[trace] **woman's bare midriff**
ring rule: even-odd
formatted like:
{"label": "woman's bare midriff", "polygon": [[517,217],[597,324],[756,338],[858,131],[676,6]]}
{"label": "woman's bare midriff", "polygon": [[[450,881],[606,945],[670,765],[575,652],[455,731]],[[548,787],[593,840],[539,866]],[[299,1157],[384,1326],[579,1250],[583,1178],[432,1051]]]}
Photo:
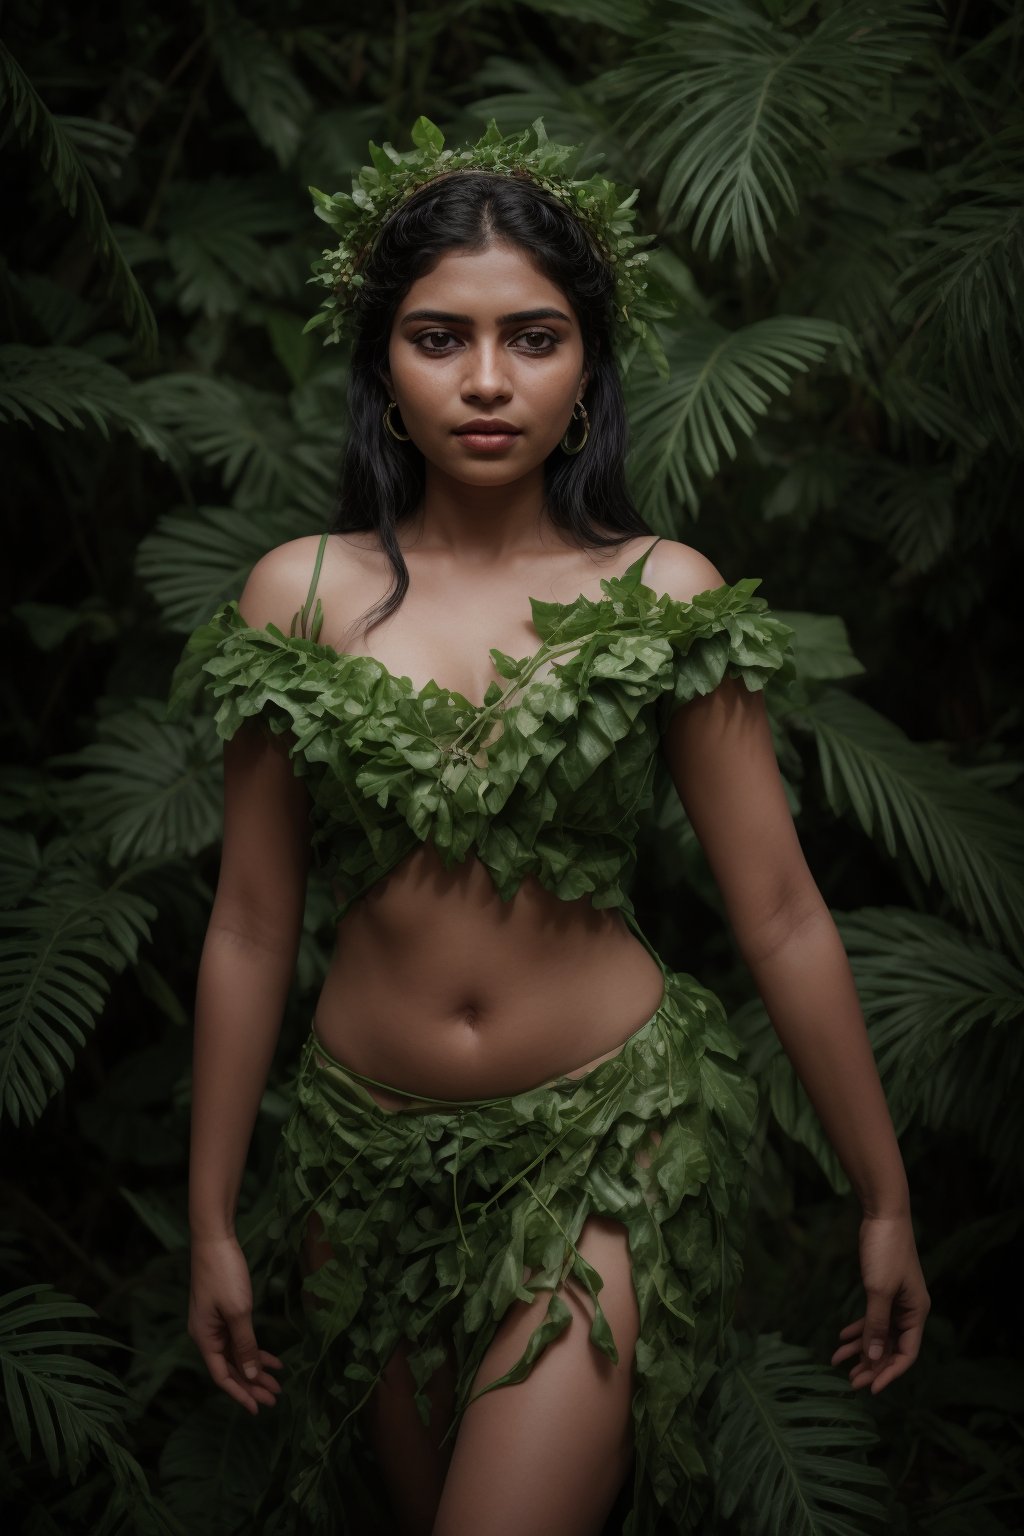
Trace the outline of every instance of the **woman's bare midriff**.
{"label": "woman's bare midriff", "polygon": [[[578,1076],[612,1055],[661,1005],[665,980],[659,966],[616,909],[594,909],[588,898],[564,902],[528,876],[510,901],[502,901],[486,868],[473,856],[449,870],[429,843],[404,860],[350,909],[340,924],[334,955],[312,1021],[315,1035],[332,1057],[355,1071],[408,1094],[451,1100],[496,1097],[520,1092],[562,1076]],[[375,1087],[367,1090],[384,1109],[404,1109],[408,1100]]]}

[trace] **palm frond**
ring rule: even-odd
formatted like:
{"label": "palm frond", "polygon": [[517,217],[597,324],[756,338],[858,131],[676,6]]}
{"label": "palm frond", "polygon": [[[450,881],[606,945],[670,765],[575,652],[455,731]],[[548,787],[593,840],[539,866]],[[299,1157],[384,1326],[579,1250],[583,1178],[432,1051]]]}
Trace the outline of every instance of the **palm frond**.
{"label": "palm frond", "polygon": [[63,432],[65,422],[81,430],[89,420],[109,440],[111,427],[125,429],[143,446],[168,463],[182,462],[171,437],[160,429],[146,409],[145,386],[135,384],[117,368],[79,347],[34,347],[11,343],[0,346],[0,420],[15,420],[31,425],[33,417]]}
{"label": "palm frond", "polygon": [[958,1048],[968,1035],[1003,1031],[1024,1016],[1024,973],[1011,961],[934,916],[886,906],[836,915],[837,925],[851,963],[888,1103],[898,1132],[922,1110],[929,1093],[930,1079],[944,1058],[961,1055]]}
{"label": "palm frond", "polygon": [[800,34],[781,28],[740,0],[689,0],[686,19],[661,27],[623,66],[600,77],[593,87],[600,99],[629,101],[615,125],[631,150],[642,145],[644,176],[662,178],[657,208],[667,230],[688,229],[695,245],[709,228],[708,254],[713,261],[730,240],[745,264],[756,250],[767,265],[771,263],[767,235],[778,228],[778,212],[798,213],[797,175],[805,182],[821,178],[827,169],[833,122],[844,117],[861,119],[867,101],[921,53],[922,39],[943,21],[921,0],[900,0],[882,10],[868,0],[855,0],[824,14],[813,32]]}
{"label": "palm frond", "polygon": [[[96,1453],[109,1455],[115,1443],[110,1431],[123,1435],[126,1409],[130,1406],[122,1380],[86,1357],[67,1352],[53,1353],[55,1346],[126,1348],[121,1341],[89,1331],[49,1326],[54,1321],[97,1317],[94,1309],[42,1282],[17,1288],[0,1296],[0,1355],[6,1408],[15,1440],[26,1461],[31,1460],[37,1442],[52,1477],[65,1475],[75,1482]],[[136,1477],[146,1486],[143,1470],[134,1463]]]}
{"label": "palm frond", "polygon": [[894,578],[919,574],[932,568],[949,552],[956,532],[955,508],[956,488],[952,471],[946,463],[927,464],[877,460],[873,466],[873,491],[871,499],[855,501],[850,506],[846,520],[847,530],[883,545],[891,556],[895,567]]}
{"label": "palm frond", "polygon": [[227,91],[247,118],[257,139],[274,153],[282,169],[290,163],[302,136],[304,124],[311,114],[313,103],[304,85],[264,29],[241,15],[225,0],[209,5],[211,44]]}
{"label": "palm frond", "polygon": [[19,1126],[23,1115],[32,1123],[40,1118],[50,1099],[64,1088],[66,1073],[75,1067],[75,1047],[81,1047],[102,1012],[109,989],[109,976],[137,961],[139,936],[149,937],[149,925],[158,911],[149,901],[112,883],[104,887],[85,865],[80,849],[64,844],[65,863],[47,869],[46,877],[33,888],[31,902],[17,910],[0,912],[0,1116]]}
{"label": "palm frond", "polygon": [[153,418],[176,433],[181,442],[205,464],[218,468],[237,505],[252,509],[271,506],[304,508],[311,516],[320,518],[333,486],[340,434],[309,439],[299,431],[283,409],[280,393],[255,388],[227,378],[216,379],[200,374],[179,373],[146,380],[136,388]]}
{"label": "palm frond", "polygon": [[935,380],[917,377],[900,370],[888,369],[875,391],[876,397],[892,423],[898,427],[911,426],[940,442],[948,441],[973,454],[982,453],[987,445],[986,437],[979,428],[976,419],[964,411],[962,401],[953,398],[947,389]]}
{"label": "palm frond", "polygon": [[168,513],[159,518],[153,531],[140,541],[136,558],[136,573],[158,605],[164,624],[173,631],[188,634],[228,598],[238,596],[251,569],[258,559],[278,544],[312,532],[309,522],[290,510],[253,512],[221,507],[202,506],[193,513]]}
{"label": "palm frond", "polygon": [[1019,402],[1019,374],[1024,351],[1024,334],[1019,297],[1024,279],[1024,181],[1019,169],[1023,129],[1013,122],[993,136],[973,164],[957,166],[951,175],[941,179],[943,209],[932,209],[921,224],[903,232],[910,249],[900,280],[904,292],[894,305],[895,318],[915,326],[923,353],[921,367],[931,370],[933,353],[940,353],[944,370],[975,418],[992,429],[1010,451],[1019,450],[1024,439],[1024,421]]}
{"label": "palm frond", "polygon": [[773,608],[774,615],[793,629],[792,648],[797,675],[803,678],[833,680],[865,673],[865,668],[853,653],[845,621],[839,615],[827,615]]}
{"label": "palm frond", "polygon": [[[872,1048],[895,1129],[900,1137],[912,1124],[962,1133],[1001,1168],[1019,1169],[1024,1158],[1024,1130],[1010,1110],[1024,1083],[1024,1046],[1014,1025],[1024,1016],[1024,974],[1011,961],[938,918],[903,908],[887,907],[832,913],[851,964]],[[784,1134],[808,1150],[837,1194],[849,1193],[849,1183],[759,998],[752,999],[736,1010],[729,1021],[743,1043],[745,1065],[766,1091],[765,1102]],[[993,1083],[1006,1106],[1006,1114],[996,1112]]]}
{"label": "palm frond", "polygon": [[175,182],[167,191],[162,222],[168,233],[164,251],[174,273],[174,294],[183,314],[200,312],[210,318],[242,311],[251,294],[298,297],[309,268],[306,253],[291,243],[270,244],[269,237],[294,236],[297,209],[293,199],[283,194],[279,185],[264,178],[236,178],[215,176],[201,182]]}
{"label": "palm frond", "polygon": [[712,1436],[716,1515],[728,1519],[738,1514],[741,1530],[751,1536],[860,1536],[876,1522],[885,1521],[891,1503],[884,1471],[865,1463],[864,1454],[879,1438],[863,1403],[852,1394],[845,1378],[818,1362],[807,1348],[785,1343],[778,1332],[749,1337],[730,1330],[730,1351],[715,1379],[715,1396],[708,1427]]}
{"label": "palm frond", "polygon": [[157,326],[150,304],[134,276],[113,233],[91,175],[73,141],[46,106],[4,43],[0,40],[0,84],[9,119],[0,141],[1,146],[13,131],[24,145],[37,141],[40,162],[68,213],[73,216],[80,202],[86,235],[106,274],[110,291],[120,302],[122,314],[144,352],[154,357],[157,349]]}
{"label": "palm frond", "polygon": [[1019,918],[1024,906],[1024,819],[1012,804],[984,791],[936,752],[913,742],[896,726],[861,701],[837,689],[824,688],[818,696],[788,713],[787,721],[814,736],[826,799],[836,813],[852,812],[865,833],[875,838],[892,858],[906,853],[924,881],[935,879],[953,904],[995,945],[1004,944],[1018,960],[1024,959],[1024,939]]}
{"label": "palm frond", "polygon": [[96,740],[76,751],[52,756],[47,766],[79,769],[73,780],[55,785],[53,792],[58,808],[87,834],[105,846],[109,864],[194,855],[214,841],[220,832],[221,810],[218,780],[220,745],[207,720],[196,719],[177,726],[163,721],[163,701],[137,699],[133,704],[99,716]]}
{"label": "palm frond", "polygon": [[735,460],[738,450],[735,435],[751,437],[772,403],[769,387],[788,395],[794,371],[804,372],[824,358],[827,347],[841,343],[857,348],[854,338],[835,322],[797,316],[772,316],[733,332],[705,318],[692,321],[682,334],[665,334],[670,376],[666,382],[649,363],[636,370],[629,389],[631,444],[629,462],[636,495],[653,527],[669,535],[676,534],[681,507],[696,518],[700,503],[693,472],[713,478],[720,465],[722,451]]}
{"label": "palm frond", "polygon": [[[651,0],[588,0],[586,15],[587,25],[603,27],[626,37],[641,37],[650,30],[652,15]],[[541,13],[578,22],[580,18],[579,0],[523,0],[529,8]]]}
{"label": "palm frond", "polygon": [[472,87],[489,93],[467,102],[462,111],[470,120],[485,123],[493,116],[504,133],[520,130],[523,125],[542,115],[549,137],[581,146],[575,174],[582,176],[608,165],[608,172],[624,177],[621,137],[610,132],[607,117],[587,88],[575,84],[553,59],[541,56],[524,61],[504,56],[492,57],[474,73]]}
{"label": "palm frond", "polygon": [[160,1478],[168,1503],[187,1528],[241,1533],[250,1528],[254,1493],[264,1485],[267,1464],[273,1449],[273,1430],[266,1422],[270,1416],[261,1414],[255,1422],[243,1420],[224,1394],[218,1394],[179,1419],[168,1435],[160,1454]]}
{"label": "palm frond", "polygon": [[92,175],[115,181],[123,174],[125,164],[135,145],[135,134],[117,124],[86,117],[54,114],[54,121],[78,152],[82,164]]}
{"label": "palm frond", "polygon": [[40,876],[42,863],[38,842],[31,832],[11,827],[0,827],[0,909],[9,909],[27,897]]}

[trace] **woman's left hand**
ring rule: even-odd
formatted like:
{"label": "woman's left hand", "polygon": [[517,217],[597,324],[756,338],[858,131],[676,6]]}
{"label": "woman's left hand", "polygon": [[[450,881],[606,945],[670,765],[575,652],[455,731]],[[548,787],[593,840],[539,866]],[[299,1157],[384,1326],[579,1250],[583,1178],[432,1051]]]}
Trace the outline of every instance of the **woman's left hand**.
{"label": "woman's left hand", "polygon": [[910,1215],[889,1217],[864,1216],[860,1223],[859,1244],[861,1274],[867,1298],[867,1314],[839,1330],[843,1343],[831,1357],[834,1366],[854,1355],[861,1356],[849,1373],[853,1390],[869,1384],[874,1395],[910,1368],[919,1353],[925,1321],[931,1304],[918,1257]]}

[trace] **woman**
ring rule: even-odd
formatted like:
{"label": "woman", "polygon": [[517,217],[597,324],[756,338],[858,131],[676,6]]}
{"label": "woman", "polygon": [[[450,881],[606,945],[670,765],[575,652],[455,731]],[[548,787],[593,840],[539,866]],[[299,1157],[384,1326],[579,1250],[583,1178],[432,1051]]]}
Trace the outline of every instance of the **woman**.
{"label": "woman", "polygon": [[497,166],[493,125],[480,145],[446,168],[431,138],[403,162],[420,181],[375,206],[376,225],[357,262],[358,296],[334,287],[357,321],[341,507],[331,534],[282,544],[255,565],[242,593],[193,634],[175,680],[176,708],[208,689],[225,743],[224,853],[198,983],[190,1208],[193,1271],[189,1330],[218,1385],[252,1412],[276,1402],[280,1361],[254,1340],[248,1270],[232,1226],[240,1178],[296,958],[311,845],[331,874],[340,924],[281,1140],[275,1236],[301,1266],[305,1357],[289,1384],[300,1467],[290,1494],[309,1530],[596,1536],[633,1469],[627,1533],[699,1530],[708,1490],[697,1399],[713,1373],[739,1280],[746,1198],[744,1165],[756,1100],[717,999],[690,974],[668,970],[638,928],[625,888],[660,753],[721,889],[737,945],[863,1206],[860,1253],[868,1312],[839,1331],[853,1386],[881,1390],[915,1360],[928,1303],[912,1232],[906,1178],[840,938],[804,860],[782,787],[760,689],[790,668],[784,627],[744,580],[731,585],[697,549],[647,532],[624,487],[625,418],[612,338],[630,276],[551,177]]}

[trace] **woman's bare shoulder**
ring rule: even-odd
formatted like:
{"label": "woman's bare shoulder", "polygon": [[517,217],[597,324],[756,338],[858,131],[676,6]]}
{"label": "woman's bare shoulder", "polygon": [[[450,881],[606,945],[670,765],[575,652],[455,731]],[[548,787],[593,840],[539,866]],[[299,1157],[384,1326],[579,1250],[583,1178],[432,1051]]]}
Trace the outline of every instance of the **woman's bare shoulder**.
{"label": "woman's bare shoulder", "polygon": [[661,595],[666,593],[677,601],[690,602],[695,595],[723,585],[727,580],[712,562],[698,550],[684,543],[663,537],[653,548],[644,566],[643,582]]}
{"label": "woman's bare shoulder", "polygon": [[320,539],[319,535],[307,535],[288,540],[266,552],[252,567],[238,601],[239,610],[247,625],[263,628],[270,622],[287,633],[292,617],[305,601],[313,575]]}

